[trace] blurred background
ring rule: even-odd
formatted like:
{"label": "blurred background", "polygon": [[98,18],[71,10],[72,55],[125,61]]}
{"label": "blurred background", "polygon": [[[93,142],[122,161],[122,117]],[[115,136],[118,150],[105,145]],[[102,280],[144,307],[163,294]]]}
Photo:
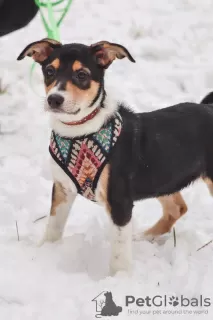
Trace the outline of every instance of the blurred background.
{"label": "blurred background", "polygon": [[[18,299],[23,305],[27,304],[30,309],[20,309],[16,306],[9,309],[3,304],[3,319],[12,319],[12,312],[17,309],[21,320],[28,312],[32,320],[37,319],[36,312],[42,317],[38,319],[58,319],[59,312],[54,303],[60,291],[64,315],[59,319],[81,319],[95,312],[88,302],[104,288],[113,287],[119,299],[119,292],[125,292],[126,288],[136,288],[136,281],[140,286],[140,292],[156,292],[157,282],[161,283],[159,290],[182,293],[183,287],[188,294],[205,292],[212,296],[213,279],[211,274],[212,266],[212,246],[197,254],[195,250],[213,238],[212,217],[213,202],[203,184],[198,182],[193,189],[189,188],[183,193],[189,208],[189,214],[178,222],[177,231],[180,245],[174,253],[172,235],[167,235],[161,242],[152,244],[146,241],[134,245],[135,257],[134,263],[135,267],[132,281],[126,279],[121,286],[119,279],[111,280],[104,278],[107,274],[109,243],[106,230],[107,218],[99,207],[84,200],[79,197],[73,209],[72,217],[69,221],[63,245],[52,247],[47,245],[40,250],[34,247],[43,231],[46,220],[34,223],[37,218],[48,214],[50,205],[51,181],[48,163],[48,154],[49,132],[48,119],[43,110],[45,96],[42,75],[38,65],[30,78],[32,63],[30,57],[17,63],[16,58],[29,43],[39,40],[47,36],[36,7],[28,8],[30,0],[21,5],[18,1],[0,0],[0,227],[0,295],[12,296],[8,284],[13,286],[13,299]],[[106,82],[118,99],[140,112],[149,111],[185,101],[199,102],[204,95],[213,89],[213,0],[73,0],[68,13],[60,28],[61,42],[66,43],[77,42],[88,44],[102,40],[120,43],[125,46],[136,60],[136,65],[126,60],[115,61],[107,71]],[[159,204],[154,199],[135,205],[134,212],[136,229],[144,229],[156,221],[161,211]],[[78,295],[80,289],[85,291],[88,301]],[[17,221],[21,242],[17,242],[17,233],[15,223]],[[49,275],[48,281],[41,270],[46,270]],[[11,28],[23,28],[11,33]],[[40,300],[43,305],[36,311]],[[10,3],[6,10],[3,5]]]}

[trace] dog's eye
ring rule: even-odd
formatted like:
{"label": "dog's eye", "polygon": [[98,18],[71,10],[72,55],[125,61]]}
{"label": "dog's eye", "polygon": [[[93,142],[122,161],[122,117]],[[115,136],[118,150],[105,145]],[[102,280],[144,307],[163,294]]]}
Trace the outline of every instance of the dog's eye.
{"label": "dog's eye", "polygon": [[45,73],[47,77],[53,77],[55,73],[55,68],[51,66],[50,66],[46,68]]}
{"label": "dog's eye", "polygon": [[89,75],[87,75],[89,74],[84,71],[82,70],[77,73],[77,78],[81,81],[83,81],[87,79]]}

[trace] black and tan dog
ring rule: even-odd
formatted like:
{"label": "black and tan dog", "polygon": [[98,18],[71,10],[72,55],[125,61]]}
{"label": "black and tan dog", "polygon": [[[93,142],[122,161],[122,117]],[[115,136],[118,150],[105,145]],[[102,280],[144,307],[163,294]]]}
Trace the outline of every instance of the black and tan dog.
{"label": "black and tan dog", "polygon": [[[163,211],[163,215],[162,217],[155,225],[145,232],[145,235],[150,236],[156,236],[161,235],[170,231],[175,222],[187,212],[187,206],[180,192],[178,192],[171,195],[162,196],[158,198],[159,202],[161,203]],[[211,92],[208,94],[202,99],[201,104],[213,104],[213,92]],[[204,183],[205,182],[211,196],[213,196],[213,185],[212,180],[211,180],[207,178],[203,178]],[[138,239],[143,238],[143,233],[140,237],[140,235],[136,237]]]}
{"label": "black and tan dog", "polygon": [[[47,96],[45,108],[50,113],[52,131],[50,146],[51,161],[54,183],[53,187],[51,212],[45,236],[46,240],[54,241],[61,237],[69,211],[78,192],[92,201],[96,201],[104,205],[112,221],[112,248],[110,266],[112,273],[130,268],[132,260],[132,211],[134,201],[143,199],[159,197],[165,208],[171,200],[178,203],[178,208],[182,209],[182,199],[180,194],[175,194],[200,177],[207,178],[212,184],[213,178],[213,106],[190,103],[184,103],[167,108],[147,113],[136,114],[122,104],[110,100],[104,85],[104,77],[105,71],[116,58],[121,59],[127,57],[130,61],[135,62],[127,49],[120,45],[104,41],[88,46],[81,44],[71,44],[65,45],[50,39],[44,39],[27,46],[17,59],[21,60],[26,56],[30,56],[41,65],[43,73]],[[163,218],[158,226],[158,233],[166,232],[171,223],[171,214],[168,209],[168,216]],[[172,225],[180,216],[173,214]],[[182,213],[187,210],[183,206]],[[173,194],[172,198],[166,197]]]}

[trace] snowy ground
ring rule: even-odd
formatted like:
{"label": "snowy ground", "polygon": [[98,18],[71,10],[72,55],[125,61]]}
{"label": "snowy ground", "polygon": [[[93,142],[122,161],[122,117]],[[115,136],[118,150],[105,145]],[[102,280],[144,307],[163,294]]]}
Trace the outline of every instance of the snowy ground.
{"label": "snowy ground", "polygon": [[[134,254],[134,265],[132,277],[120,274],[113,278],[108,276],[109,245],[108,228],[108,219],[102,208],[79,197],[75,204],[62,241],[39,248],[37,244],[41,237],[46,223],[45,219],[35,223],[35,219],[48,214],[50,204],[51,182],[48,167],[48,143],[49,137],[48,120],[43,111],[44,95],[39,67],[34,74],[34,88],[39,95],[35,95],[29,83],[30,58],[18,63],[15,59],[23,48],[29,43],[45,36],[38,16],[27,28],[15,33],[0,40],[0,76],[8,87],[6,93],[0,96],[0,270],[0,320],[7,320],[69,320],[86,320],[95,319],[96,312],[95,305],[91,300],[103,291],[112,291],[114,299],[124,310],[117,319],[173,319],[172,315],[162,313],[166,310],[172,310],[171,306],[166,308],[160,308],[162,315],[153,315],[154,308],[137,307],[134,303],[130,309],[151,310],[151,314],[142,316],[128,314],[128,310],[125,306],[125,295],[140,297],[169,294],[184,295],[189,298],[201,295],[211,298],[213,304],[213,244],[208,246],[199,251],[196,250],[213,238],[213,200],[209,195],[205,186],[200,182],[182,192],[189,208],[188,214],[176,224],[177,247],[174,248],[173,234],[169,234],[152,243],[145,240],[133,244]],[[147,111],[183,101],[199,101],[213,86],[213,0],[134,0],[75,0],[61,31],[64,42],[83,42],[88,44],[101,40],[106,40],[121,43],[127,47],[138,63],[133,64],[123,60],[115,62],[108,71],[107,81],[124,101],[141,111]],[[155,199],[135,204],[134,211],[135,231],[140,231],[151,225],[160,217],[161,208]],[[195,316],[199,319],[212,319],[213,306],[207,308],[184,308],[189,310],[209,311]],[[194,315],[178,315],[183,319],[190,319]],[[17,240],[16,221],[18,225],[20,241]],[[180,311],[184,309],[180,307],[175,308]]]}

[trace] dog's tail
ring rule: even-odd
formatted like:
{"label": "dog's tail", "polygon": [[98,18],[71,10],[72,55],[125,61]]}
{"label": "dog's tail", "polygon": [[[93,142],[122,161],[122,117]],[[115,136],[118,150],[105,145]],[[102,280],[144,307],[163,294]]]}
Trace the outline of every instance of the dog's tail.
{"label": "dog's tail", "polygon": [[201,104],[213,104],[213,92],[208,93],[201,101]]}

